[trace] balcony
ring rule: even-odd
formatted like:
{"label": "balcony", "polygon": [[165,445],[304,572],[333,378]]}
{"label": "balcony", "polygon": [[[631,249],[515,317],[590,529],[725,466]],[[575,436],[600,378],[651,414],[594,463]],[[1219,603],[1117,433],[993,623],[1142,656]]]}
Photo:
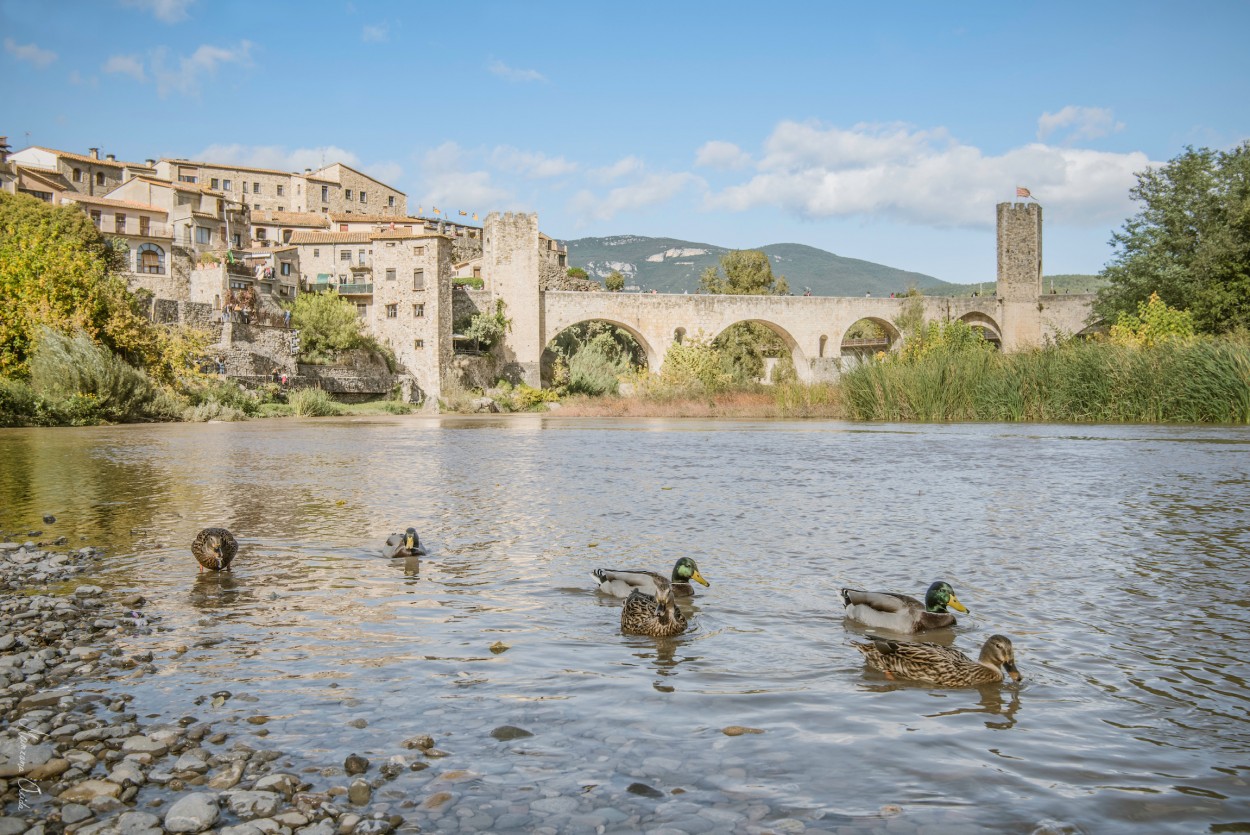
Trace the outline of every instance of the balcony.
{"label": "balcony", "polygon": [[104,235],[132,235],[142,237],[173,239],[175,231],[171,225],[160,223],[151,223],[144,225],[129,220],[122,224],[117,224],[115,219],[109,218],[93,219],[97,228]]}
{"label": "balcony", "polygon": [[337,293],[340,295],[372,295],[373,291],[373,283],[345,283],[337,285]]}

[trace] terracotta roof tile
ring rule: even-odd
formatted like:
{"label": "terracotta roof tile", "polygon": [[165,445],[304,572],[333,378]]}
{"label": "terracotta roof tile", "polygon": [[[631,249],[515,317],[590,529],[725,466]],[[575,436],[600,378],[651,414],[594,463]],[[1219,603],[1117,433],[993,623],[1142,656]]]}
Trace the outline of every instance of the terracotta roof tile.
{"label": "terracotta roof tile", "polygon": [[393,215],[369,214],[352,214],[332,213],[328,216],[334,223],[378,223],[415,224],[428,222],[422,218]]}
{"label": "terracotta roof tile", "polygon": [[294,245],[305,244],[368,243],[370,239],[370,232],[344,232],[294,231],[291,236],[289,243]]}
{"label": "terracotta roof tile", "polygon": [[103,159],[97,159],[87,155],[83,155],[40,146],[31,146],[33,147],[56,155],[62,158],[110,167],[123,168],[125,163]]}
{"label": "terracotta roof tile", "polygon": [[327,227],[329,222],[325,214],[313,212],[283,212],[263,210],[253,210],[252,215],[252,224],[265,223],[279,225]]}
{"label": "terracotta roof tile", "polygon": [[94,205],[115,206],[121,208],[131,208],[138,209],[161,215],[168,215],[167,211],[155,206],[134,201],[115,199],[73,194],[63,196],[63,203],[80,203]]}

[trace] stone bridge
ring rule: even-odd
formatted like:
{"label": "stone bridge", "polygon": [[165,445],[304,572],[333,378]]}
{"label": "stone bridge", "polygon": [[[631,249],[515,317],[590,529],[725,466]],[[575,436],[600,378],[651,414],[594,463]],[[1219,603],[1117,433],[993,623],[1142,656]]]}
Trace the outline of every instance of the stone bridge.
{"label": "stone bridge", "polygon": [[[541,291],[539,277],[539,234],[536,214],[490,214],[484,226],[484,263],[493,297],[504,300],[512,326],[503,343],[503,357],[529,385],[540,385],[542,353],[560,332],[583,321],[605,321],[629,332],[640,344],[649,370],[658,371],[670,346],[687,338],[712,340],[733,324],[749,322],[769,327],[789,347],[799,379],[810,381],[834,379],[840,373],[847,332],[860,320],[872,321],[886,334],[892,349],[903,340],[896,323],[909,298],[692,295],[557,291]],[[1088,327],[1094,296],[1042,293],[1041,207],[1034,203],[998,204],[998,279],[993,295],[973,297],[920,297],[925,320],[962,320],[979,329],[1006,352],[1038,345],[1060,334],[1079,334]]]}
{"label": "stone bridge", "polygon": [[[541,343],[547,345],[566,328],[590,320],[606,321],[630,333],[642,348],[648,367],[657,372],[670,345],[690,336],[710,341],[731,326],[745,321],[764,325],[777,334],[789,348],[799,378],[808,381],[837,377],[845,336],[854,324],[865,319],[875,323],[887,336],[893,348],[904,339],[894,323],[904,311],[908,298],[687,295],[562,292],[543,292]],[[962,320],[982,330],[986,337],[1011,351],[1025,345],[1002,323],[1028,318],[1041,338],[1085,330],[1093,295],[1043,295],[1022,306],[997,297],[921,297],[925,320]]]}

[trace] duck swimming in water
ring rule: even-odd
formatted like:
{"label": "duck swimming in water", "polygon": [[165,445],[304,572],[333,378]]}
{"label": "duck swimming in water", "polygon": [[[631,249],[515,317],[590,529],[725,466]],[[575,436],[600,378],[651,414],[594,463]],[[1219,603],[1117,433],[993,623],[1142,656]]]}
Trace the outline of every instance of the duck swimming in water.
{"label": "duck swimming in water", "polygon": [[845,616],[860,625],[903,633],[912,633],[952,626],[956,623],[955,617],[948,611],[948,607],[964,613],[969,611],[956,597],[953,589],[949,583],[940,580],[931,584],[926,594],[924,603],[910,596],[888,592],[867,592],[843,587],[841,593],[845,608]]}
{"label": "duck swimming in water", "polygon": [[215,527],[203,529],[198,533],[191,546],[192,552],[200,566],[200,573],[206,569],[217,571],[229,571],[231,563],[239,551],[237,541],[229,530]]}
{"label": "duck swimming in water", "polygon": [[403,534],[396,533],[388,537],[383,548],[383,555],[388,558],[420,556],[426,553],[421,544],[415,528],[409,526]]}
{"label": "duck swimming in water", "polygon": [[[664,580],[661,574],[645,570],[623,570],[595,569],[591,573],[599,582],[598,591],[614,597],[628,598],[635,589],[655,598],[657,591],[657,579]],[[678,597],[690,597],[694,595],[692,580],[706,587],[711,585],[701,574],[694,560],[689,557],[682,557],[675,562],[670,581],[673,594]]]}
{"label": "duck swimming in water", "polygon": [[657,575],[656,595],[650,595],[635,587],[626,600],[621,613],[621,631],[626,634],[639,635],[654,637],[670,637],[684,632],[687,627],[687,621],[676,604],[671,582]]}
{"label": "duck swimming in water", "polygon": [[992,635],[983,646],[977,661],[954,648],[931,643],[899,641],[872,636],[870,643],[851,642],[853,646],[863,654],[869,666],[884,673],[889,679],[905,679],[952,687],[974,686],[998,683],[1004,681],[1004,670],[1016,681],[1021,681],[1021,676],[1015,664],[1012,642],[1004,635]]}

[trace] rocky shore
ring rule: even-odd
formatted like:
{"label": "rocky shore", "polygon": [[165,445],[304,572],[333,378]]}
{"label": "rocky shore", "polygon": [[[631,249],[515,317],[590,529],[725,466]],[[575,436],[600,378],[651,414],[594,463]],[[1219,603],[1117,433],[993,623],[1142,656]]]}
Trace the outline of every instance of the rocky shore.
{"label": "rocky shore", "polygon": [[[311,791],[311,785],[282,767],[283,753],[232,740],[230,733],[189,715],[171,723],[145,725],[131,708],[133,694],[101,695],[105,677],[138,677],[157,672],[151,651],[127,655],[124,639],[150,628],[142,595],[112,595],[97,586],[78,581],[102,555],[95,547],[54,550],[29,542],[0,542],[0,835],[75,833],[79,835],[150,835],[212,831],[227,835],[383,835],[397,829],[421,831],[401,815],[370,809],[374,790],[407,770],[423,770],[439,754],[431,737],[422,734],[402,742],[403,750],[376,768],[365,758],[351,754],[343,763],[316,770],[323,777],[341,776],[325,791]],[[228,690],[207,697],[219,704],[232,697]],[[66,546],[63,537],[50,546]]]}

